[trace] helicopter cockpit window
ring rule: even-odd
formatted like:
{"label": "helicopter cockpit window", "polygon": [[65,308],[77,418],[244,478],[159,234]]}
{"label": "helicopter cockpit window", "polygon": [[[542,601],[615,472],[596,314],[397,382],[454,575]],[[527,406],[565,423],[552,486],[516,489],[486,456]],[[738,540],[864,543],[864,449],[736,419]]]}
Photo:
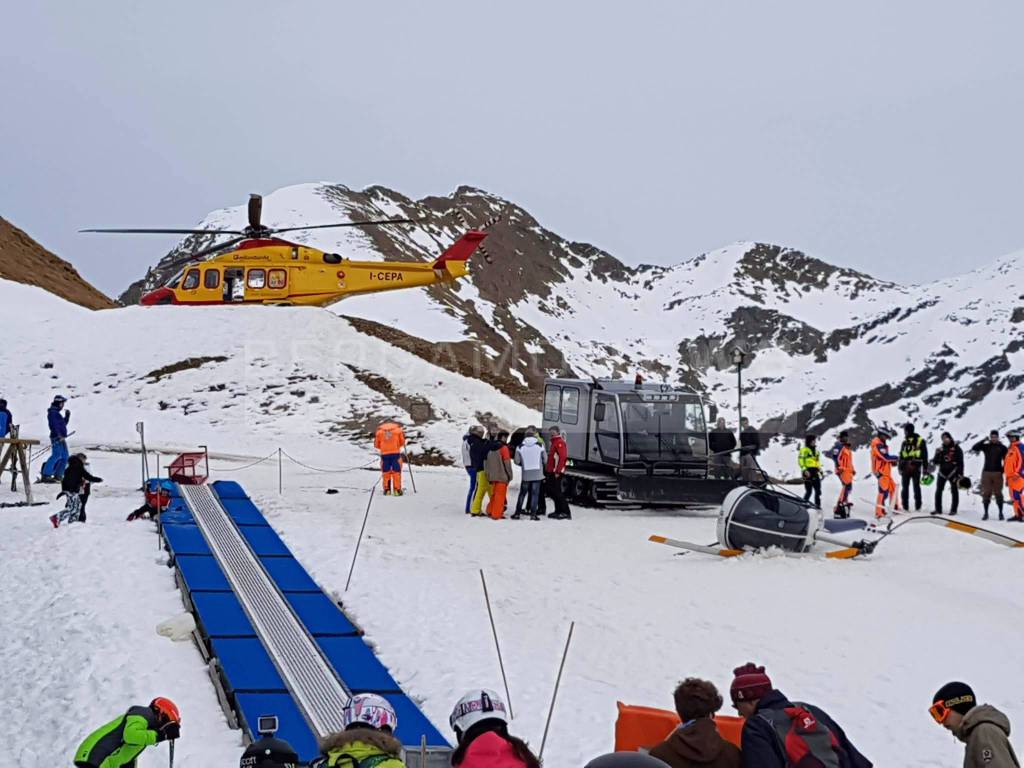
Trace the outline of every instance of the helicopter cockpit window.
{"label": "helicopter cockpit window", "polygon": [[165,287],[170,288],[174,288],[178,286],[184,274],[184,270],[180,270],[165,283]]}
{"label": "helicopter cockpit window", "polygon": [[193,290],[199,287],[200,279],[200,274],[198,269],[190,269],[186,275],[182,287],[183,290]]}
{"label": "helicopter cockpit window", "polygon": [[247,281],[248,288],[258,289],[263,288],[266,283],[266,271],[261,268],[257,268],[248,270]]}

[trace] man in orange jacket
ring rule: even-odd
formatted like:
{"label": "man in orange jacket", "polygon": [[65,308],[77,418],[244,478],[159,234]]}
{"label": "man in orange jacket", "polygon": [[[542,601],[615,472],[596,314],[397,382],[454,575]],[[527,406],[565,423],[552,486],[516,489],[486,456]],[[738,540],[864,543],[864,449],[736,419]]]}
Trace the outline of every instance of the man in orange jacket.
{"label": "man in orange jacket", "polygon": [[394,422],[385,422],[379,426],[376,432],[374,446],[380,453],[383,491],[385,495],[403,495],[402,486],[402,456],[406,443],[404,432],[401,426]]}
{"label": "man in orange jacket", "polygon": [[890,455],[888,451],[887,441],[890,436],[887,430],[880,427],[871,443],[871,450],[872,472],[878,481],[878,493],[875,508],[875,515],[876,519],[886,516],[887,501],[892,500],[895,509],[899,509],[895,483],[892,477],[892,468],[898,461],[897,457]]}
{"label": "man in orange jacket", "polygon": [[836,473],[840,480],[842,486],[833,514],[834,518],[849,518],[852,505],[850,501],[853,479],[856,473],[853,464],[853,455],[849,440],[848,431],[840,431],[838,444],[830,451],[836,463]]}
{"label": "man in orange jacket", "polygon": [[1024,445],[1020,441],[1020,434],[1016,431],[1010,431],[1007,435],[1010,444],[1004,462],[1004,473],[1006,484],[1009,490],[1014,514],[1009,521],[1014,522],[1024,522]]}

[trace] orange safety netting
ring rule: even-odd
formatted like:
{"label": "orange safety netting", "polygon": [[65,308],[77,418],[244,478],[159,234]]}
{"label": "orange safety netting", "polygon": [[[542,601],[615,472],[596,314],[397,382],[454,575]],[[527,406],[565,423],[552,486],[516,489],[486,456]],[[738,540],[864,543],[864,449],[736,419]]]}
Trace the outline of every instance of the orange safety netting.
{"label": "orange safety netting", "polygon": [[[641,748],[648,749],[665,740],[670,733],[681,723],[680,719],[675,712],[649,707],[629,705],[617,701],[618,713],[615,736],[615,751],[636,751]],[[742,717],[719,715],[714,718],[721,736],[739,747],[741,739],[741,733],[744,721]]]}

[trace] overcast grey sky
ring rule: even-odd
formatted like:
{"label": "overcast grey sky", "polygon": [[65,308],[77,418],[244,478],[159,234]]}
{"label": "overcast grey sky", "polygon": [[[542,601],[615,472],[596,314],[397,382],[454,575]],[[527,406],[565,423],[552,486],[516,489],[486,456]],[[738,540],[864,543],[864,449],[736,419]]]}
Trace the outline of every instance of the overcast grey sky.
{"label": "overcast grey sky", "polygon": [[775,241],[894,280],[918,282],[967,270],[1023,246],[1024,2],[872,0],[858,2],[683,0],[655,2],[229,2],[33,2],[6,4],[0,64],[0,213],[80,268],[100,288],[116,294],[168,249],[169,240],[75,235],[84,226],[191,226],[210,210],[244,202],[248,192],[325,179],[358,188],[379,182],[413,196],[443,194],[466,182],[509,197],[563,236],[595,243],[627,262],[671,263],[742,238]]}

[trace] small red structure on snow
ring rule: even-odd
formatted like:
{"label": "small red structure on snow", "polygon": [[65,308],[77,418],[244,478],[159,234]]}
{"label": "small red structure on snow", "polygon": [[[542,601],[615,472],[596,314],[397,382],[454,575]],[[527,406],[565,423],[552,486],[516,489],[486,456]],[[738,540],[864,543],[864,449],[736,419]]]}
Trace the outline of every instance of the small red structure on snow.
{"label": "small red structure on snow", "polygon": [[205,483],[209,475],[208,454],[204,448],[204,452],[185,452],[176,457],[168,467],[169,479],[174,482],[185,485],[199,485]]}

